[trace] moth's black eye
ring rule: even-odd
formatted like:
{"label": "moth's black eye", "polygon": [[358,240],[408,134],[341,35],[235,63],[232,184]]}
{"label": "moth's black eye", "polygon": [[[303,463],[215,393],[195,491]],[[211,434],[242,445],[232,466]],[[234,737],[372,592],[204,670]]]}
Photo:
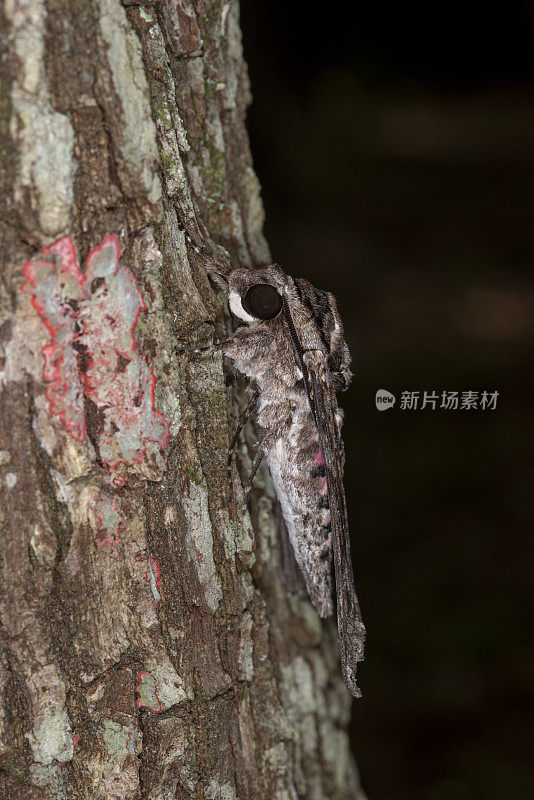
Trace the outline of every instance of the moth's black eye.
{"label": "moth's black eye", "polygon": [[256,284],[248,289],[242,300],[242,306],[247,313],[259,319],[266,320],[272,319],[278,315],[282,308],[282,298],[276,289],[272,286],[268,284]]}

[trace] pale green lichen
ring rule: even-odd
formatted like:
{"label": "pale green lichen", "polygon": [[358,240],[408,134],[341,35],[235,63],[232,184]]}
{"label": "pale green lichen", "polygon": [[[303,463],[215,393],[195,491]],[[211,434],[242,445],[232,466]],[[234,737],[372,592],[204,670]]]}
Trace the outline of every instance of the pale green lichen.
{"label": "pale green lichen", "polygon": [[157,698],[161,705],[161,710],[165,711],[189,698],[184,686],[181,676],[177,673],[168,657],[163,650],[152,655],[146,662],[148,671],[154,680],[157,693]]}
{"label": "pale green lichen", "polygon": [[286,666],[281,666],[281,673],[283,677],[283,684],[285,696],[287,698],[286,707],[291,718],[295,720],[296,716],[300,717],[306,714],[313,714],[316,710],[317,706],[317,702],[313,672],[308,662],[302,656],[297,656]]}
{"label": "pale green lichen", "polygon": [[[184,329],[195,324],[198,328],[198,320],[208,318],[209,313],[193,280],[189,263],[184,232],[180,230],[176,213],[174,207],[168,206],[165,211],[161,246],[163,255],[174,271],[174,277],[179,291],[183,297],[183,301],[177,309],[180,316],[179,323]],[[179,321],[168,315],[168,326],[172,330],[173,324]],[[186,221],[189,215],[186,210]],[[174,352],[171,357],[177,358]]]}
{"label": "pale green lichen", "polygon": [[118,169],[125,191],[129,194],[145,193],[149,201],[155,203],[161,198],[161,187],[157,171],[158,153],[156,143],[155,127],[150,112],[148,87],[143,66],[140,43],[130,26],[124,9],[119,0],[100,0],[99,26],[110,70],[115,95],[122,108],[122,126],[112,125],[111,135],[121,157],[118,161]]}
{"label": "pale green lichen", "polygon": [[103,725],[102,735],[107,754],[111,760],[118,761],[123,761],[126,757],[137,754],[140,750],[140,735],[137,727],[131,726],[125,726],[109,719],[105,719]]}
{"label": "pale green lichen", "polygon": [[142,19],[148,22],[152,22],[153,21],[153,17],[146,11],[144,7],[141,6],[139,9],[139,13]]}
{"label": "pale green lichen", "polygon": [[194,482],[196,486],[202,486],[203,482],[202,478],[196,474],[190,467],[184,465],[182,468],[183,472]]}
{"label": "pale green lichen", "polygon": [[67,783],[65,771],[61,764],[52,764],[45,766],[41,764],[32,764],[30,768],[31,785],[47,790],[47,796],[56,800],[70,800],[70,793]]}
{"label": "pale green lichen", "polygon": [[209,783],[205,790],[204,795],[205,800],[236,800],[236,795],[235,788],[228,782],[221,784],[218,780],[214,778]]}
{"label": "pale green lichen", "polygon": [[8,0],[5,5],[6,15],[12,29],[12,38],[19,63],[19,69],[13,80],[11,96],[13,111],[10,122],[10,134],[16,145],[19,157],[14,192],[15,200],[24,219],[28,216],[28,202],[42,233],[47,236],[56,236],[70,228],[70,217],[73,198],[73,178],[75,167],[73,156],[74,133],[68,117],[55,111],[50,102],[44,63],[44,38],[46,27],[46,8],[42,0],[24,4]]}
{"label": "pale green lichen", "polygon": [[60,677],[57,668],[52,664],[48,664],[33,674],[31,680],[31,692],[33,703],[33,724],[32,731],[26,735],[31,747],[34,761],[47,766],[54,761],[66,761],[72,759],[73,751],[73,741],[69,718],[65,707],[66,695],[64,683]]}
{"label": "pale green lichen", "polygon": [[166,51],[162,33],[159,25],[155,23],[150,29],[150,35],[147,42],[146,53],[149,68],[152,72],[156,70],[163,76],[163,80],[152,81],[152,109],[154,114],[160,159],[167,195],[170,197],[187,195],[189,191],[187,179],[181,159],[180,151],[187,152],[189,147],[182,121],[176,108],[175,99],[175,86],[169,64],[169,59]]}
{"label": "pale green lichen", "polygon": [[[355,766],[350,751],[348,738],[345,731],[334,727],[329,720],[325,719],[320,724],[322,758],[332,772],[335,783],[339,790],[343,791],[344,787],[350,784],[349,778],[349,774],[355,770]],[[359,800],[364,800],[363,795],[359,795]]]}
{"label": "pale green lichen", "polygon": [[192,481],[187,481],[181,500],[187,522],[187,544],[190,557],[195,565],[199,581],[203,589],[205,602],[211,612],[216,612],[222,597],[222,589],[220,580],[217,573],[213,556],[213,534],[209,512],[207,491],[204,485],[200,486]]}

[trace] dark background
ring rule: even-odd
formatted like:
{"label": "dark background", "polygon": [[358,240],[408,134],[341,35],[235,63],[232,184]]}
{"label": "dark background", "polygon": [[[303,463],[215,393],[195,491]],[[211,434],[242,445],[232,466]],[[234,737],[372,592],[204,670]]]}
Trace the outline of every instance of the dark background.
{"label": "dark background", "polygon": [[[526,414],[534,393],[532,377],[534,311],[532,222],[534,214],[534,108],[531,88],[534,7],[526,2],[419,4],[324,3],[323,7],[280,0],[242,1],[242,27],[254,98],[248,119],[251,143],[267,216],[265,228],[274,258],[289,271],[337,294],[357,375],[349,392],[341,398],[346,411],[346,486],[351,520],[356,580],[368,632],[367,657],[359,672],[365,699],[354,704],[352,738],[366,792],[371,800],[508,800],[534,797],[532,689],[534,675],[531,535],[533,422]],[[499,390],[496,411],[399,410],[402,390]],[[373,396],[382,387],[398,396],[395,409],[377,412]]]}

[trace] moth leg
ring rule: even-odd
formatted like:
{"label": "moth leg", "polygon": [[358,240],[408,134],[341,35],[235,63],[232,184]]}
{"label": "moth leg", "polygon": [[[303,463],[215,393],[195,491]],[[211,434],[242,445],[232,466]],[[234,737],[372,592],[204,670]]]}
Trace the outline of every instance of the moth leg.
{"label": "moth leg", "polygon": [[262,442],[263,441],[258,442],[257,451],[253,461],[251,473],[243,489],[243,511],[247,509],[249,495],[257,472],[265,453]]}
{"label": "moth leg", "polygon": [[256,409],[257,400],[259,395],[259,390],[255,385],[249,384],[247,394],[250,394],[246,407],[238,420],[238,424],[231,441],[228,451],[228,461],[227,463],[229,480],[231,480],[231,466],[236,446],[241,432]]}
{"label": "moth leg", "polygon": [[194,354],[209,353],[211,354],[223,349],[227,345],[233,341],[233,337],[222,341],[198,348],[177,348],[176,351],[179,354]]}
{"label": "moth leg", "polygon": [[258,326],[252,330],[247,327],[241,327],[230,337],[226,339],[203,347],[195,348],[177,348],[176,353],[196,354],[207,353],[212,354],[221,350],[225,355],[232,359],[238,359],[244,354],[248,354],[250,348],[254,342],[263,341],[265,334],[265,329]]}

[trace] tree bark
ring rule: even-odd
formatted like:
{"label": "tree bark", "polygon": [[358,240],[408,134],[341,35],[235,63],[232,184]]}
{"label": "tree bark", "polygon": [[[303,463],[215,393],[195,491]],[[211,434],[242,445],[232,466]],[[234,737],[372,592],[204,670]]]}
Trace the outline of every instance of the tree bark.
{"label": "tree bark", "polygon": [[236,2],[173,0],[144,4],[114,0],[5,0],[0,21],[3,36],[0,77],[2,274],[0,344],[0,477],[2,530],[0,784],[4,799],[97,798],[168,800],[175,798],[363,798],[346,734],[351,700],[340,679],[335,628],[321,622],[309,603],[284,583],[272,488],[262,468],[249,513],[243,513],[240,475],[250,466],[250,435],[242,440],[230,483],[225,461],[238,406],[220,358],[192,359],[177,349],[202,345],[228,330],[228,319],[182,229],[214,253],[242,264],[266,263],[270,256],[262,234],[263,212],[243,119],[250,98]]}

